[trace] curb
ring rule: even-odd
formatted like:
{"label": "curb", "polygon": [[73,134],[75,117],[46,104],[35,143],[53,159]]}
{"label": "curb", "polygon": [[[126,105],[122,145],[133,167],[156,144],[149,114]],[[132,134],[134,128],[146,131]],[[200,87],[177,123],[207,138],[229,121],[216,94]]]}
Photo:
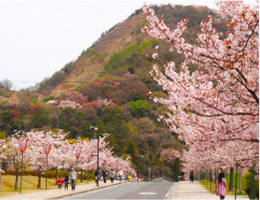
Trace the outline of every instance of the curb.
{"label": "curb", "polygon": [[174,199],[177,188],[178,188],[179,182],[173,182],[177,184],[173,184],[173,185],[168,192],[165,197],[165,199]]}
{"label": "curb", "polygon": [[103,189],[105,188],[114,186],[125,183],[129,183],[127,182],[118,182],[120,183],[116,183],[112,185],[103,186],[101,187],[97,187],[92,189],[88,189],[83,191],[75,192],[68,194],[60,196],[55,197],[47,198],[48,200],[59,199],[68,197],[76,195],[81,194],[88,192],[94,191],[96,190]]}

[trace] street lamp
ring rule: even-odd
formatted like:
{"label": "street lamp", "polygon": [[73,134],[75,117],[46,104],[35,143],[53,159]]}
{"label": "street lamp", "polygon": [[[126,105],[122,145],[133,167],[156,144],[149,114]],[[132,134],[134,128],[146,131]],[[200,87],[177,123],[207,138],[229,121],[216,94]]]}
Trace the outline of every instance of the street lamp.
{"label": "street lamp", "polygon": [[62,148],[62,153],[64,157],[63,162],[63,177],[65,177],[65,156],[69,150],[69,147],[64,145]]}
{"label": "street lamp", "polygon": [[[79,169],[78,164],[78,160],[81,154],[81,149],[77,149],[76,152],[76,158],[77,162],[75,163],[77,163],[77,167],[76,172],[78,176],[78,167]],[[82,176],[81,179],[82,181]],[[81,173],[81,175],[82,175],[82,174]]]}
{"label": "street lamp", "polygon": [[[100,136],[102,135],[98,135],[97,142],[97,169],[96,167],[97,177],[99,174],[98,175],[99,170],[99,144]],[[110,135],[108,133],[104,133],[103,135],[104,137],[108,137]],[[99,178],[98,176],[96,182],[97,186],[99,186]],[[96,130],[98,130],[97,128]]]}
{"label": "street lamp", "polygon": [[[98,172],[99,174],[99,136],[98,134],[97,145],[97,175],[99,175]],[[97,186],[99,186],[99,176],[97,178]]]}
{"label": "street lamp", "polygon": [[94,132],[94,139],[96,139],[96,132],[98,131],[98,127],[96,126],[90,126],[90,130],[93,130]]}
{"label": "street lamp", "polygon": [[24,140],[26,139],[22,139],[19,143],[19,148],[22,153],[22,161],[21,170],[21,174],[20,189],[20,193],[21,195],[22,186],[22,182],[23,168],[23,154],[26,150],[28,143],[28,139]]}
{"label": "street lamp", "polygon": [[49,143],[44,143],[43,146],[44,152],[46,156],[46,189],[47,191],[47,186],[48,172],[48,155],[50,152],[51,148],[51,144]]}
{"label": "street lamp", "polygon": [[[98,187],[99,185],[99,172],[98,174],[99,170],[99,136],[98,134],[97,147],[97,156],[96,154],[97,158],[97,161],[96,174],[97,172],[96,177],[96,183]],[[90,126],[90,130],[93,130],[94,132],[94,141],[96,138],[96,132],[98,131],[98,127],[96,126]]]}

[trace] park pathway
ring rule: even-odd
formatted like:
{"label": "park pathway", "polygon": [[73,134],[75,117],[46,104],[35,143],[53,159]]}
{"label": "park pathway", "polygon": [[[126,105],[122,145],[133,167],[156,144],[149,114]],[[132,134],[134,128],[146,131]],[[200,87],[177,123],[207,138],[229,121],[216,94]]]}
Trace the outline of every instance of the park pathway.
{"label": "park pathway", "polygon": [[[216,200],[220,199],[219,197],[214,194],[209,193],[199,182],[195,181],[194,183],[190,183],[189,181],[182,181],[178,183],[175,188],[172,189],[171,194],[169,194],[168,199],[180,200],[185,199],[185,200],[189,199],[190,200],[194,199],[207,200]],[[238,197],[237,195],[237,200],[248,200],[250,199],[246,196],[243,196],[239,195]],[[235,199],[234,195],[227,195],[225,199],[226,200],[233,200]]]}

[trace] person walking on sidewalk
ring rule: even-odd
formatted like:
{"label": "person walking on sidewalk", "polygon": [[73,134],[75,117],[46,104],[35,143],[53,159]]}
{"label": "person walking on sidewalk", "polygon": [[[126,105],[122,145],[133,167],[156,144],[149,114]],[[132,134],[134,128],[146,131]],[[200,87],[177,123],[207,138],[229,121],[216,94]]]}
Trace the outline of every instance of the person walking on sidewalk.
{"label": "person walking on sidewalk", "polygon": [[115,172],[113,168],[112,171],[110,173],[110,179],[111,183],[113,183],[115,175]]}
{"label": "person walking on sidewalk", "polygon": [[64,181],[64,189],[67,190],[68,190],[69,178],[68,176],[65,176]]}
{"label": "person walking on sidewalk", "polygon": [[220,172],[218,176],[217,184],[216,182],[217,188],[216,195],[219,196],[220,196],[220,200],[224,200],[225,199],[226,191],[226,181],[224,177],[224,172]]}
{"label": "person walking on sidewalk", "polygon": [[194,179],[194,172],[192,170],[190,173],[190,182],[193,183]]}
{"label": "person walking on sidewalk", "polygon": [[99,169],[97,169],[94,174],[95,176],[95,181],[97,186],[98,186],[98,182],[100,178],[100,174]]}
{"label": "person walking on sidewalk", "polygon": [[61,177],[59,177],[58,181],[57,179],[58,188],[61,189],[63,184],[63,181]]}
{"label": "person walking on sidewalk", "polygon": [[72,191],[74,191],[76,186],[77,176],[77,172],[73,170],[75,169],[73,167],[72,170],[70,173],[70,178]]}
{"label": "person walking on sidewalk", "polygon": [[106,170],[103,169],[102,172],[103,180],[105,184],[107,180],[107,174]]}

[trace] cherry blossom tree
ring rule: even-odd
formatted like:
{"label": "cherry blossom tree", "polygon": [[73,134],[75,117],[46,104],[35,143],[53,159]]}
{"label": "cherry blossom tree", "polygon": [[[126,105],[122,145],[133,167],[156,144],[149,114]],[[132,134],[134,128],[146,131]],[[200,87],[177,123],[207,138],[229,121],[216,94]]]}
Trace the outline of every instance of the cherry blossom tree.
{"label": "cherry blossom tree", "polygon": [[[97,161],[97,140],[88,140],[79,138],[74,140],[65,139],[68,134],[62,130],[53,130],[49,131],[39,130],[33,130],[25,133],[18,133],[11,137],[4,140],[0,140],[1,150],[0,159],[11,158],[14,162],[9,164],[9,169],[15,168],[17,171],[17,183],[18,181],[19,170],[21,167],[21,153],[19,150],[19,143],[20,139],[28,139],[28,146],[26,151],[24,154],[24,164],[27,169],[37,171],[38,173],[38,183],[37,187],[41,188],[41,173],[47,169],[46,162],[46,155],[44,151],[44,145],[52,145],[48,155],[48,169],[55,168],[56,170],[56,179],[58,174],[58,169],[69,169],[73,167],[78,170],[80,168],[82,176],[84,170],[96,169]],[[105,167],[109,170],[116,167],[119,169],[129,173],[135,174],[135,170],[131,168],[130,158],[124,160],[113,155],[113,151],[105,140],[105,137],[100,137],[99,144],[99,156],[100,166]],[[83,181],[83,176],[80,177]]]}
{"label": "cherry blossom tree", "polygon": [[[6,140],[4,139],[0,139],[0,162],[1,162],[6,159],[5,153],[6,149]],[[4,173],[3,169],[2,171],[2,166],[0,166],[0,173]]]}
{"label": "cherry blossom tree", "polygon": [[[18,132],[17,132],[11,137],[6,139],[5,145],[5,149],[4,154],[7,159],[8,157],[8,168],[10,169],[14,169],[15,171],[15,179],[14,190],[17,190],[18,188],[18,182],[19,174],[21,170],[22,162],[22,153],[19,148],[19,144],[22,138],[23,140],[25,137],[22,133]],[[23,163],[25,167],[26,167],[30,166],[31,156],[31,149],[27,149],[24,153],[23,158]]]}
{"label": "cherry blossom tree", "polygon": [[4,153],[6,149],[5,139],[0,139],[0,192],[2,189],[2,175],[4,172],[4,170],[2,168],[2,160],[3,162],[6,158],[6,157]]}
{"label": "cherry blossom tree", "polygon": [[26,136],[29,140],[29,150],[30,148],[32,153],[31,158],[31,164],[30,169],[33,170],[38,171],[38,188],[42,187],[41,186],[41,173],[46,170],[47,166],[46,165],[46,156],[43,148],[44,144],[51,144],[53,149],[51,149],[48,158],[48,167],[57,167],[57,166],[60,162],[60,156],[59,152],[56,148],[61,148],[62,145],[64,140],[68,133],[64,133],[61,129],[56,132],[52,131],[32,131],[25,133]]}
{"label": "cherry blossom tree", "polygon": [[[206,162],[210,167],[220,165],[225,167],[232,166],[237,162],[247,168],[254,163],[258,164],[259,154],[258,150],[259,142],[259,72],[259,55],[258,48],[259,14],[257,6],[251,6],[244,5],[242,1],[218,1],[218,15],[224,19],[229,30],[226,34],[218,31],[212,24],[213,18],[210,16],[200,23],[201,31],[197,36],[198,45],[187,43],[185,39],[182,35],[189,20],[184,19],[178,23],[176,30],[171,30],[165,25],[164,21],[156,16],[153,9],[145,5],[143,10],[149,24],[142,29],[151,36],[164,40],[170,44],[170,51],[175,51],[179,54],[183,55],[184,59],[180,67],[180,72],[177,72],[174,61],[164,64],[165,72],[160,71],[160,66],[154,64],[151,73],[156,81],[168,94],[168,98],[154,98],[156,102],[167,105],[171,112],[159,117],[167,122],[170,129],[178,134],[180,139],[191,147],[190,154],[183,156],[188,164],[194,163],[194,168],[205,166]],[[194,72],[190,72],[189,68],[190,64],[197,65],[198,69]],[[159,59],[156,51],[152,58]],[[242,143],[247,148],[240,148]],[[195,156],[193,160],[190,156]],[[236,153],[233,148],[237,149]],[[211,156],[215,153],[215,157]]]}

